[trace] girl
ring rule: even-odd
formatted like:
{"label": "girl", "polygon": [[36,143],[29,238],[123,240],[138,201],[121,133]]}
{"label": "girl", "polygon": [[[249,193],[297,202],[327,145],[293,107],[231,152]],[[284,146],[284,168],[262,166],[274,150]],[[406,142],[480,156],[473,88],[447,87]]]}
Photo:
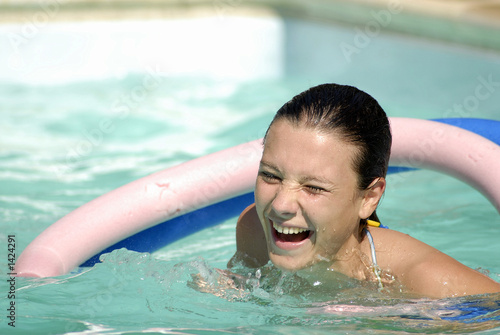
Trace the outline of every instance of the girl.
{"label": "girl", "polygon": [[313,270],[323,278],[334,271],[362,281],[375,281],[381,286],[387,285],[383,278],[392,278],[406,292],[436,298],[500,292],[500,284],[435,249],[403,233],[378,227],[377,206],[384,192],[391,145],[390,125],[387,116],[375,99],[354,87],[331,84],[325,84],[310,89],[293,98],[278,111],[267,131],[255,189],[255,203],[242,213],[237,224],[237,251],[229,263],[229,268],[237,263],[252,267],[259,267],[271,262],[282,270],[296,272],[304,269]]}

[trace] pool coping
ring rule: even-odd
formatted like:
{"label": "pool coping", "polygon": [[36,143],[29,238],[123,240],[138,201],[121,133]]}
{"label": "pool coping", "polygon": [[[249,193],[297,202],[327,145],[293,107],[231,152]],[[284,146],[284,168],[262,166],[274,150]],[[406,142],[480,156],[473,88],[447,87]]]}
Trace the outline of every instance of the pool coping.
{"label": "pool coping", "polygon": [[417,2],[406,0],[311,0],[307,2],[299,0],[147,0],[143,1],[119,0],[100,1],[96,0],[50,0],[46,1],[28,0],[19,0],[15,2],[7,0],[0,0],[0,23],[23,23],[27,29],[31,26],[42,26],[49,22],[113,20],[130,19],[134,20],[216,16],[223,18],[227,16],[266,16],[297,17],[315,20],[331,21],[352,25],[362,33],[370,34],[382,30],[386,30],[482,48],[500,51],[500,0],[421,0]]}

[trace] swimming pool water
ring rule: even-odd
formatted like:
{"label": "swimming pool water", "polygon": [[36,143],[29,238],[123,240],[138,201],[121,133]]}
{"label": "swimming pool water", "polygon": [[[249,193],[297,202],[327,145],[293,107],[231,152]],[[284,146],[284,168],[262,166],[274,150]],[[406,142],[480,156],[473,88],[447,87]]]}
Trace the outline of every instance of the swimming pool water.
{"label": "swimming pool water", "polygon": [[[8,235],[15,235],[17,253],[21,252],[31,240],[57,219],[90,200],[125,183],[163,168],[262,136],[275,111],[295,94],[313,85],[326,81],[353,84],[374,95],[390,115],[423,118],[458,117],[478,117],[500,119],[500,56],[396,36],[379,36],[348,63],[334,46],[341,41],[353,41],[355,30],[289,20],[286,46],[289,56],[283,77],[243,80],[194,75],[184,76],[158,76],[150,89],[141,91],[148,73],[131,73],[125,76],[58,84],[0,83],[0,245],[7,245]],[[0,325],[0,334],[46,334],[221,333],[344,333],[355,334],[450,333],[473,332],[496,335],[500,325],[500,295],[434,301],[382,296],[367,288],[352,289],[353,283],[346,279],[338,289],[304,284],[300,279],[281,275],[268,269],[243,274],[248,280],[244,289],[227,288],[227,277],[215,270],[224,268],[235,249],[234,218],[221,225],[205,230],[164,248],[151,255],[119,250],[105,256],[102,263],[56,278],[34,279],[16,278],[16,329],[9,327],[4,319]],[[431,171],[414,171],[388,177],[388,189],[378,212],[384,224],[423,240],[474,268],[480,268],[500,282],[500,220],[493,206],[479,193],[457,180]],[[8,307],[7,257],[3,255],[0,261],[2,311]],[[314,65],[308,53],[314,41],[299,36],[311,36],[314,31],[317,40],[314,48],[320,48]],[[477,96],[478,86],[488,83]],[[477,316],[473,311],[478,305],[482,308]],[[463,320],[449,320],[460,315]]]}

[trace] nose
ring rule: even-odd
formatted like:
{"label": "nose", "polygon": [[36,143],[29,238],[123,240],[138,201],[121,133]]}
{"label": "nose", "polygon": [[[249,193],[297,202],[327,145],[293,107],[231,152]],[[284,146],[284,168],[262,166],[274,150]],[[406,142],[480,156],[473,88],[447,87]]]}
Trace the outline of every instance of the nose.
{"label": "nose", "polygon": [[282,184],[277,190],[274,198],[271,205],[274,212],[278,216],[283,219],[287,219],[295,216],[299,207],[298,203],[297,194],[297,190],[286,186]]}

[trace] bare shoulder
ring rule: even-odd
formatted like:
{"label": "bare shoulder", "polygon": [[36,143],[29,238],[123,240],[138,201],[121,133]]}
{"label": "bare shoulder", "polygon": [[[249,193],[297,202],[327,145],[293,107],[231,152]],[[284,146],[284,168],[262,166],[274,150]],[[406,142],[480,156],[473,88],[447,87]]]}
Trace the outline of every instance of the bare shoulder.
{"label": "bare shoulder", "polygon": [[236,245],[237,249],[235,254],[228,263],[228,267],[231,267],[238,262],[250,267],[259,267],[265,265],[269,260],[267,249],[267,245],[264,232],[259,219],[255,208],[255,204],[252,204],[241,213],[238,219],[236,229]]}
{"label": "bare shoulder", "polygon": [[434,248],[406,234],[392,230],[370,228],[375,241],[379,266],[393,273],[400,282],[411,292],[435,298],[500,292],[500,284],[485,275],[462,264],[458,261]]}

